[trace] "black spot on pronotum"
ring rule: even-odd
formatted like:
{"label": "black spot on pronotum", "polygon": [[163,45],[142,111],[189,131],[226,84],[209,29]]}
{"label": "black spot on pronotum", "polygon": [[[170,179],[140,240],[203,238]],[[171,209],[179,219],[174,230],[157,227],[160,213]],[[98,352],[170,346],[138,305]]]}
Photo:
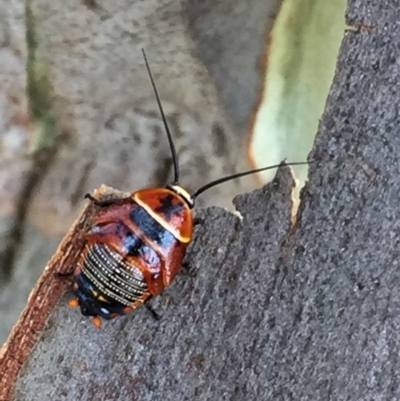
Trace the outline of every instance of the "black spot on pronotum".
{"label": "black spot on pronotum", "polygon": [[170,194],[160,199],[161,205],[161,206],[155,209],[156,212],[161,213],[163,214],[168,221],[175,215],[179,215],[182,210],[184,206],[183,202],[178,202],[174,204],[174,200],[176,200],[176,197],[171,194]]}

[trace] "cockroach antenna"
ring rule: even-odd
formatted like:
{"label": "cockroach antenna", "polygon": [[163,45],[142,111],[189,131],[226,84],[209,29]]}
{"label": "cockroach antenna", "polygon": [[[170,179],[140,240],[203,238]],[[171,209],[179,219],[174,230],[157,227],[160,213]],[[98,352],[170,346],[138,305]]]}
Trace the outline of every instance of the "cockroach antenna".
{"label": "cockroach antenna", "polygon": [[[168,186],[178,188],[179,178],[179,164],[171,133],[164,113],[161,102],[150,68],[145,51],[142,47],[142,51],[146,66],[157,101],[158,106],[162,119],[168,138],[174,166],[174,182]],[[220,178],[208,183],[195,191],[190,197],[190,202],[191,206],[193,208],[195,199],[201,194],[211,188],[218,185],[234,179],[264,171],[280,167],[280,163],[276,165],[269,166],[262,168],[256,169],[243,172]],[[303,165],[311,163],[309,162],[293,162],[285,164],[288,166]]]}
{"label": "cockroach antenna", "polygon": [[307,162],[294,162],[282,164],[273,165],[261,168],[238,173],[228,176],[217,179],[206,184],[198,189],[191,195],[191,199],[193,203],[198,196],[209,189],[213,187],[231,180],[245,176],[276,168],[283,166],[307,165],[312,163],[312,161]]}
{"label": "cockroach antenna", "polygon": [[172,185],[177,185],[179,181],[179,164],[175,148],[170,130],[167,121],[161,102],[149,65],[146,54],[142,47],[142,51],[145,63],[151,82],[155,95],[158,106],[162,119],[168,138],[169,143],[173,161],[174,169],[174,180]]}

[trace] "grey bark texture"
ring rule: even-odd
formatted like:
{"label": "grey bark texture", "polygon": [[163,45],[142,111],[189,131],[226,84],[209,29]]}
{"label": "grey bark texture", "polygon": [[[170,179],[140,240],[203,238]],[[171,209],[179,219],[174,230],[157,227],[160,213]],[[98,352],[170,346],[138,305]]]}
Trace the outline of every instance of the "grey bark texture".
{"label": "grey bark texture", "polygon": [[[0,294],[0,344],[4,341],[26,302],[29,293],[47,261],[84,204],[83,195],[104,183],[128,192],[150,185],[164,185],[171,171],[170,152],[140,49],[145,47],[175,140],[180,160],[182,185],[192,190],[217,177],[249,168],[242,139],[252,110],[257,101],[260,88],[257,65],[265,52],[265,43],[277,1],[252,0],[252,7],[243,7],[242,0],[213,2],[170,0],[127,1],[84,1],[0,0]],[[26,66],[29,62],[26,33],[28,23],[25,10],[27,3],[32,9],[37,48],[36,54],[49,82],[52,109],[50,113],[57,125],[56,143],[50,157],[41,165],[33,164],[29,150],[34,140],[26,93]],[[199,206],[214,205],[230,206],[233,195],[256,186],[253,176],[239,182],[232,181],[211,191],[199,200]],[[5,283],[3,271],[13,271]],[[39,173],[34,171],[38,166],[44,170]],[[12,247],[13,257],[6,257]],[[216,22],[223,16],[225,24]],[[16,225],[21,235],[15,235]]]}
{"label": "grey bark texture", "polygon": [[188,255],[194,277],[181,276],[153,305],[163,317],[160,322],[153,321],[143,309],[129,317],[110,322],[100,331],[95,329],[75,311],[64,306],[65,299],[56,307],[19,380],[16,400],[193,400],[400,400],[400,364],[398,354],[400,344],[399,291],[400,178],[399,101],[400,7],[394,2],[355,0],[349,2],[348,21],[353,24],[367,24],[373,28],[346,33],[339,58],[337,72],[320,126],[313,151],[309,182],[304,190],[295,225],[291,220],[291,195],[293,182],[287,168],[281,169],[276,179],[264,189],[235,198],[235,205],[243,219],[215,207],[199,213],[203,222],[196,230],[196,236]]}

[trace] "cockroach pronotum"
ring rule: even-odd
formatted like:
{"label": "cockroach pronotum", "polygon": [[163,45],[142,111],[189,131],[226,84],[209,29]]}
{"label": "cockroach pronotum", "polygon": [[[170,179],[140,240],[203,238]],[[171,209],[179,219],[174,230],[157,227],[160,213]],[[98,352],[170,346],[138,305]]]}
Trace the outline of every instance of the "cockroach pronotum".
{"label": "cockroach pronotum", "polygon": [[[86,245],[80,256],[76,267],[72,272],[57,274],[61,276],[74,276],[73,291],[76,298],[69,301],[69,306],[79,307],[84,316],[93,316],[93,322],[96,327],[101,327],[102,318],[108,320],[131,312],[153,297],[157,296],[172,283],[182,264],[186,250],[192,239],[193,231],[193,218],[192,211],[197,197],[209,189],[224,182],[251,174],[279,167],[275,165],[235,174],[212,181],[191,194],[179,185],[179,166],[176,151],[159,96],[144,50],[142,50],[145,63],[168,139],[174,167],[174,181],[164,188],[149,188],[136,191],[126,198],[118,199],[98,200],[87,193],[87,198],[100,208],[85,235]],[[308,162],[294,162],[286,165],[300,165]]]}

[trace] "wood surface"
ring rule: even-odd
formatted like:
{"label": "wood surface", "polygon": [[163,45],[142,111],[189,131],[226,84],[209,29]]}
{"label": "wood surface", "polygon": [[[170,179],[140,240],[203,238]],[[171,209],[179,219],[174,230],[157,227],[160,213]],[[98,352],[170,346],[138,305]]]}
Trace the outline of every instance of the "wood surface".
{"label": "wood surface", "polygon": [[109,322],[101,331],[65,304],[68,294],[60,298],[41,332],[33,332],[36,344],[25,363],[16,383],[14,400],[179,400],[361,400],[400,399],[398,351],[400,347],[399,288],[400,179],[399,100],[400,9],[396,3],[353,0],[349,2],[348,23],[354,26],[361,24],[369,27],[347,32],[342,45],[335,78],[310,158],[314,159],[296,219],[292,221],[292,194],[293,180],[287,167],[280,169],[275,180],[261,190],[235,198],[235,206],[241,216],[214,207],[198,213],[204,223],[196,228],[195,239],[187,258],[192,267],[190,274],[182,274],[165,294],[154,301],[153,306],[162,316],[162,321],[154,321],[144,308],[130,317]]}

